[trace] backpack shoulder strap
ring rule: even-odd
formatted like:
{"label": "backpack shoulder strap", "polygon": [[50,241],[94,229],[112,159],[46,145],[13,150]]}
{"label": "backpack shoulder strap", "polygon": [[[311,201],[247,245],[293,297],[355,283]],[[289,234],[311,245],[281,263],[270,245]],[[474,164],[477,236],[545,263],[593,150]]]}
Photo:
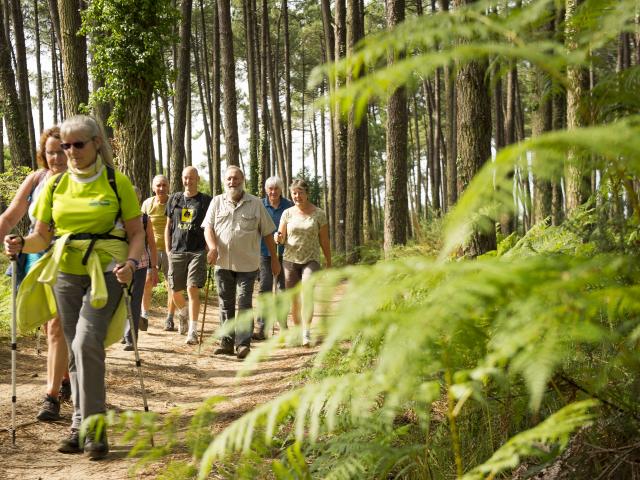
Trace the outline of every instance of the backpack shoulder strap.
{"label": "backpack shoulder strap", "polygon": [[58,174],[57,174],[51,188],[52,197],[53,195],[64,175],[66,175],[67,172],[66,171]]}
{"label": "backpack shoulder strap", "polygon": [[117,186],[115,169],[111,166],[104,164],[107,172],[107,177],[109,184],[116,196],[118,203],[118,211],[116,216],[116,220],[121,217],[122,213],[121,208],[121,200],[119,195]]}

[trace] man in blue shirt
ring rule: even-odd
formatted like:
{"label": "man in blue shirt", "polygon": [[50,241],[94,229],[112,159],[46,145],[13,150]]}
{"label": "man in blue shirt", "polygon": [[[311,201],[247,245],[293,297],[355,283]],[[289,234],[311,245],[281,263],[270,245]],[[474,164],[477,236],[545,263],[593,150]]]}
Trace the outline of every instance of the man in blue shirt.
{"label": "man in blue shirt", "polygon": [[[265,182],[265,190],[266,196],[263,200],[263,204],[278,229],[282,213],[295,204],[282,196],[284,185],[282,180],[276,176],[271,176]],[[273,287],[273,277],[271,271],[271,257],[263,239],[261,243],[260,282],[259,293],[271,292]],[[263,318],[257,318],[258,332],[253,335],[254,340],[265,340],[265,323]],[[277,280],[281,290],[285,289],[284,278],[284,270],[282,268]],[[278,245],[278,255],[281,267],[284,247]],[[286,327],[286,321],[282,324]]]}

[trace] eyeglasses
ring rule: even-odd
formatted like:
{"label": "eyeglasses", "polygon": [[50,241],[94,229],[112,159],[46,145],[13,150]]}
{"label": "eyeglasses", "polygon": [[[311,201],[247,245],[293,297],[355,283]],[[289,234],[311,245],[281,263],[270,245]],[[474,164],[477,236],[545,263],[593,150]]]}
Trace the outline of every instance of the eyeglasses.
{"label": "eyeglasses", "polygon": [[60,145],[63,150],[68,150],[72,147],[79,150],[79,149],[83,149],[89,142],[93,141],[93,139],[86,141],[81,141],[70,143],[61,143]]}

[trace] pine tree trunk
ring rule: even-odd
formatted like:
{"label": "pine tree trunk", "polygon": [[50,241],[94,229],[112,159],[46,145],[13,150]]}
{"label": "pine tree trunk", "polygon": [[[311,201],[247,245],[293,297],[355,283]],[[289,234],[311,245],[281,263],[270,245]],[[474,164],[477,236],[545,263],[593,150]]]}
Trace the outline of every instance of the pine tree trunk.
{"label": "pine tree trunk", "polygon": [[61,43],[61,53],[63,68],[64,116],[68,117],[79,113],[81,105],[87,105],[89,96],[88,87],[87,58],[86,37],[78,34],[81,24],[81,18],[80,13],[83,3],[78,0],[58,0],[58,13],[60,21]]}
{"label": "pine tree trunk", "polygon": [[2,99],[2,106],[11,159],[12,167],[25,166],[30,167],[32,162],[32,156],[29,147],[29,137],[25,128],[26,122],[16,87],[16,83],[11,60],[10,45],[4,29],[0,33],[0,99]]}
{"label": "pine tree trunk", "polygon": [[[536,137],[552,130],[553,122],[552,100],[549,89],[551,85],[551,79],[549,75],[540,70],[536,70],[534,74],[533,89],[533,98],[538,99],[534,105],[531,115],[531,131],[532,137]],[[534,188],[533,195],[533,223],[535,224],[540,222],[552,215],[552,184],[547,175],[543,177],[536,172],[536,159],[535,154],[532,159]],[[549,36],[553,35],[554,26],[553,22],[548,22],[543,28]]]}
{"label": "pine tree trunk", "polygon": [[415,195],[416,214],[420,219],[422,215],[421,201],[422,197],[421,187],[422,181],[421,156],[422,154],[420,140],[419,119],[418,104],[415,94],[412,99],[413,107],[414,134],[415,154],[416,181],[415,184]]}
{"label": "pine tree trunk", "polygon": [[[346,249],[346,236],[347,180],[347,156],[348,142],[347,121],[337,107],[334,111],[336,129],[335,130],[335,200],[336,220],[335,247],[336,253],[344,253]],[[345,0],[335,0],[335,60],[337,61],[346,56],[346,5]],[[343,86],[343,81],[337,77],[335,86],[336,90]]]}
{"label": "pine tree trunk", "polygon": [[152,86],[150,85],[145,88],[139,87],[145,93],[130,99],[126,108],[127,113],[114,128],[114,133],[118,146],[118,164],[121,170],[140,190],[143,198],[149,197],[150,174],[152,158],[151,145],[152,132],[151,127],[151,114],[150,107],[152,95]]}
{"label": "pine tree trunk", "polygon": [[[211,152],[211,132],[208,119],[208,108],[205,89],[206,89],[205,73],[202,68],[202,62],[200,58],[200,46],[201,42],[196,41],[197,38],[204,38],[202,33],[199,37],[198,34],[198,30],[196,27],[196,37],[192,40],[194,44],[193,50],[197,84],[202,115],[203,129],[205,136],[205,141],[207,156],[207,161],[209,173],[209,179],[210,187],[212,184],[212,176],[211,161],[212,157]],[[204,51],[205,57],[206,55],[206,51]]]}
{"label": "pine tree trunk", "polygon": [[[347,182],[345,240],[346,259],[347,263],[355,263],[359,258],[357,248],[360,244],[362,232],[363,192],[362,194],[363,184],[362,171],[364,163],[364,138],[366,138],[366,126],[367,118],[366,111],[357,126],[353,107],[349,113],[347,128]],[[363,18],[359,8],[359,0],[347,0],[346,28],[347,26],[346,53],[348,58],[352,55],[356,44],[364,35]],[[354,80],[350,75],[347,79],[347,85]]]}
{"label": "pine tree trunk", "polygon": [[[584,159],[576,150],[569,150],[565,165],[565,178],[566,208],[568,215],[588,199],[590,187],[590,173],[586,171]],[[588,72],[584,67],[571,66],[567,67],[567,130],[579,128],[585,125],[580,109],[581,100],[586,95],[588,88]],[[577,48],[576,37],[578,33],[578,27],[573,23],[577,8],[583,2],[580,0],[566,0],[565,7],[565,46],[569,52]]]}
{"label": "pine tree trunk", "polygon": [[212,194],[216,195],[222,193],[222,179],[221,156],[220,144],[221,128],[220,114],[221,100],[220,80],[221,74],[220,45],[220,35],[217,0],[214,0],[213,7],[213,32],[212,51],[213,55],[212,60],[212,164],[213,175]]}
{"label": "pine tree trunk", "polygon": [[[408,213],[408,202],[407,185],[408,181],[407,164],[407,140],[408,118],[406,92],[405,88],[401,87],[391,94],[388,102],[387,117],[386,161],[385,184],[384,233],[384,250],[387,255],[394,246],[406,244],[407,239]],[[387,27],[392,28],[404,21],[405,13],[405,0],[386,0]],[[396,60],[398,54],[392,52],[388,58],[388,63],[393,64]]]}
{"label": "pine tree trunk", "polygon": [[[473,61],[466,64],[459,65],[456,81],[456,89],[458,100],[458,104],[456,120],[457,140],[457,149],[458,192],[462,193],[475,175],[491,155],[491,104],[487,86],[485,80],[487,66],[485,61]],[[464,248],[465,255],[475,257],[496,248],[496,242],[495,229],[491,229],[487,232],[475,232]],[[474,3],[468,0],[460,0],[455,4],[459,5]]]}
{"label": "pine tree trunk", "polygon": [[49,33],[50,33],[51,49],[51,54],[52,90],[51,92],[52,100],[53,120],[54,124],[58,124],[58,91],[59,89],[58,84],[57,61],[57,45],[54,33],[52,28]]}
{"label": "pine tree trunk", "polygon": [[248,186],[251,193],[260,196],[263,184],[260,180],[259,170],[258,149],[259,138],[257,94],[257,79],[256,68],[257,60],[255,57],[255,45],[257,42],[255,31],[254,14],[250,0],[243,0],[243,10],[245,26],[245,33],[247,61],[247,79],[249,98],[249,174],[250,182]]}
{"label": "pine tree trunk", "polygon": [[278,173],[286,185],[289,183],[289,172],[287,172],[285,154],[283,142],[283,126],[279,100],[278,86],[276,74],[276,57],[272,56],[268,8],[268,4],[267,0],[263,0],[263,14],[262,19],[264,32],[263,33],[264,46],[266,57],[262,75],[266,76],[268,81],[268,90],[271,103],[270,120],[270,125],[272,144],[271,146],[274,151],[274,161],[276,162]]}
{"label": "pine tree trunk", "polygon": [[40,45],[41,41],[40,36],[39,11],[38,0],[33,0],[34,23],[35,43],[36,77],[37,100],[38,110],[38,131],[42,132],[44,129],[43,94],[42,70],[41,67],[41,52]]}
{"label": "pine tree trunk", "polygon": [[[289,20],[287,0],[282,0],[281,8],[283,17],[284,29],[284,47],[285,91],[285,111],[286,121],[285,144],[285,150],[287,170],[290,181],[293,177],[292,152],[292,121],[291,98],[291,70],[289,24]],[[304,55],[304,49],[300,52]],[[303,150],[303,159],[304,157],[304,148]],[[303,87],[304,89],[304,80]]]}
{"label": "pine tree trunk", "polygon": [[163,165],[163,158],[162,135],[162,125],[161,121],[158,95],[156,92],[154,96],[155,106],[155,111],[156,129],[158,149],[158,170],[160,174],[164,174]]}
{"label": "pine tree trunk", "polygon": [[263,0],[262,5],[262,14],[260,42],[260,68],[261,72],[259,76],[260,80],[261,116],[260,149],[260,186],[264,185],[265,181],[271,174],[271,147],[269,139],[270,123],[270,119],[268,103],[268,82],[266,77],[268,58],[268,51],[267,46],[269,42],[268,13],[267,2]]}
{"label": "pine tree trunk", "polygon": [[[330,135],[331,140],[330,159],[330,173],[329,184],[325,186],[329,190],[328,199],[329,200],[328,209],[330,236],[332,249],[336,249],[336,219],[335,196],[336,185],[335,180],[336,147],[335,126],[335,116],[334,107],[330,104],[329,109]],[[325,63],[329,63],[335,61],[335,44],[334,31],[332,28],[333,22],[331,14],[330,0],[321,0],[321,7],[323,30],[323,40],[325,59]],[[326,80],[328,86],[329,94],[333,89],[333,83]],[[325,183],[327,178],[325,177]]]}
{"label": "pine tree trunk", "polygon": [[237,102],[235,80],[235,63],[233,47],[233,36],[231,20],[231,13],[230,0],[218,0],[218,16],[219,14],[221,64],[222,80],[224,92],[223,102],[224,118],[224,131],[227,165],[240,165],[240,159],[237,114]]}
{"label": "pine tree trunk", "polygon": [[192,97],[191,84],[187,91],[187,106],[185,140],[185,166],[193,166],[192,143]]}
{"label": "pine tree trunk", "polygon": [[[444,185],[446,188],[446,199],[445,212],[454,206],[458,198],[457,183],[457,153],[456,149],[457,145],[456,140],[457,136],[456,127],[456,99],[455,83],[452,72],[452,66],[448,65],[443,68],[445,90],[447,127],[446,130],[447,155],[446,162],[446,181]],[[439,0],[440,7],[441,11],[449,11],[449,0]]]}
{"label": "pine tree trunk", "polygon": [[29,146],[32,153],[31,158],[31,165],[34,170],[36,167],[35,155],[36,149],[36,140],[34,130],[29,81],[29,74],[27,64],[27,56],[25,43],[24,24],[21,5],[19,0],[9,0],[13,25],[13,29],[15,45],[16,69],[16,80],[18,84],[18,94],[23,110],[26,122],[25,127],[27,131],[29,140]]}
{"label": "pine tree trunk", "polygon": [[192,0],[181,0],[181,16],[179,49],[177,55],[177,73],[174,106],[174,119],[171,156],[170,192],[183,191],[182,178],[182,171],[185,165],[185,135],[187,116],[188,91],[190,87],[190,65],[191,33]]}

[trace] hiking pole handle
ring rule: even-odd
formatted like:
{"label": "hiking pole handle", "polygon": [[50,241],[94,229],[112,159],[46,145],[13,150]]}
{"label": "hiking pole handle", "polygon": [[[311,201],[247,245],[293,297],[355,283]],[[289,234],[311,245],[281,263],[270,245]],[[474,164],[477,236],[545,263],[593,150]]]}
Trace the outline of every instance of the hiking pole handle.
{"label": "hiking pole handle", "polygon": [[[20,235],[16,234],[10,234],[5,237],[5,251],[6,250],[7,250],[7,254],[11,262],[16,262],[18,256],[22,251],[24,247],[24,239],[25,238]],[[16,239],[19,238],[21,244],[20,251],[16,253],[12,254],[8,252],[8,244],[6,240],[8,240],[12,241]]]}

